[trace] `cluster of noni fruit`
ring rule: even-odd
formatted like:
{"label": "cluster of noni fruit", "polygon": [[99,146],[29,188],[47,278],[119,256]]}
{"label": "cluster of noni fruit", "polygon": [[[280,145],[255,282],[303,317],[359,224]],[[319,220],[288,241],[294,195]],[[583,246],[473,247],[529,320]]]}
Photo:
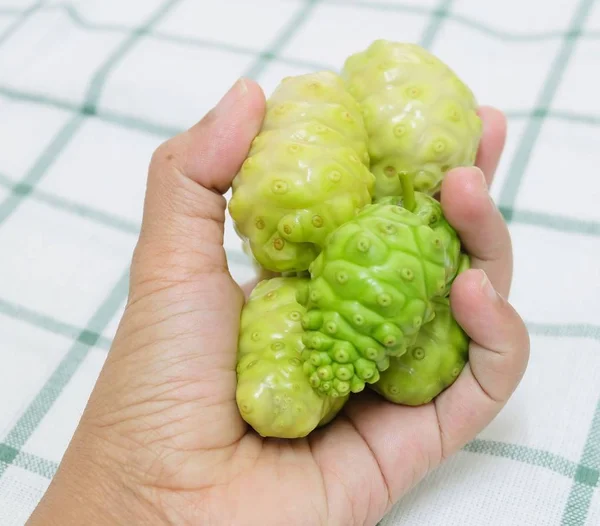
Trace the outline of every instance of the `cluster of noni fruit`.
{"label": "cluster of noni fruit", "polygon": [[468,338],[452,316],[448,297],[454,278],[470,265],[457,234],[445,219],[436,196],[446,173],[457,166],[473,166],[482,130],[473,93],[445,63],[415,44],[378,40],[346,60],[341,73],[323,71],[284,78],[267,101],[265,121],[233,183],[229,211],[244,248],[264,277],[252,292],[242,311],[237,361],[237,403],[242,416],[262,437],[299,438],[334,419],[351,395],[370,388],[392,403],[411,405],[426,404],[454,382],[468,360]]}

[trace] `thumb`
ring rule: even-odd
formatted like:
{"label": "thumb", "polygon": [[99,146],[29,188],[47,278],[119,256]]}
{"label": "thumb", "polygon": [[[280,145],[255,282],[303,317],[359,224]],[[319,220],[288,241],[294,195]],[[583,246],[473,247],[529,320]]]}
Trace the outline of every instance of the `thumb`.
{"label": "thumb", "polygon": [[131,271],[131,284],[133,296],[138,292],[144,295],[147,287],[161,287],[168,283],[188,281],[201,276],[226,273],[227,267],[223,243],[226,202],[223,196],[247,155],[252,141],[260,129],[264,113],[265,101],[261,88],[251,80],[241,78],[202,120],[186,131],[166,141],[157,148],[150,161],[142,225]]}
{"label": "thumb", "polygon": [[235,405],[235,364],[238,327],[243,294],[228,272],[223,243],[226,200],[224,195],[245,158],[262,122],[265,105],[264,95],[258,85],[248,80],[240,80],[200,122],[159,146],[152,157],[149,169],[142,227],[131,266],[129,299],[108,358],[90,401],[88,422],[114,423],[120,437],[135,434],[136,440],[151,443],[157,455],[172,446],[172,437],[177,435],[181,447],[188,450],[200,447],[212,448],[235,441],[244,430]]}

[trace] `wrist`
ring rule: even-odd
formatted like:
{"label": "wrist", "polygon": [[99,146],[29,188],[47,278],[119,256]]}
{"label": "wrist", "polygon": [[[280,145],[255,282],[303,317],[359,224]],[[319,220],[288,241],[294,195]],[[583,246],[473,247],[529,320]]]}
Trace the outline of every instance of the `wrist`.
{"label": "wrist", "polygon": [[60,466],[47,491],[28,521],[27,526],[65,526],[85,524],[91,526],[143,524],[156,525],[169,524],[161,512],[129,481],[121,468],[114,460],[118,456],[112,451],[107,451],[111,446],[93,436],[85,435],[78,430],[67,450]]}

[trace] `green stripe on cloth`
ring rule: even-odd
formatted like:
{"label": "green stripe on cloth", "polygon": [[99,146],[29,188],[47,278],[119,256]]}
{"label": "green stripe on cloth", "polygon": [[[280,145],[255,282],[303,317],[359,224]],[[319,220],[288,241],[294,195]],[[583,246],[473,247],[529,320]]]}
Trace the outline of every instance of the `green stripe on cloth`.
{"label": "green stripe on cloth", "polygon": [[[506,41],[525,42],[539,42],[562,39],[566,37],[568,33],[564,31],[555,31],[533,32],[524,33],[520,32],[513,32],[495,28],[476,19],[465,15],[454,13],[449,13],[446,18],[467,28],[475,30],[486,36]],[[382,1],[378,2],[361,0],[321,0],[325,4],[331,4],[359,8],[379,10],[383,11],[411,13],[425,15],[432,15],[432,9],[428,7],[423,7],[412,4],[393,3]],[[582,31],[577,34],[578,38],[593,39],[600,39],[600,31],[592,31],[586,32]]]}
{"label": "green stripe on cloth", "polygon": [[[563,31],[553,31],[522,33],[512,32],[494,28],[477,20],[471,18],[464,15],[454,14],[451,19],[464,27],[475,30],[486,36],[505,41],[520,42],[543,42],[543,41],[564,39],[568,34]],[[600,33],[596,32],[590,32],[579,35],[581,38],[592,39],[600,38]]]}
{"label": "green stripe on cloth", "polygon": [[[448,14],[450,20],[470,29],[477,31],[486,36],[506,41],[525,42],[541,42],[566,38],[567,33],[559,30],[527,33],[513,32],[491,26],[476,19],[459,13]],[[95,31],[120,32],[130,33],[133,28],[125,25],[94,22],[88,19],[78,10],[76,6],[69,3],[57,3],[39,7],[35,10],[63,10],[75,24],[83,28]],[[422,7],[412,4],[377,2],[369,2],[358,0],[320,0],[326,4],[332,4],[378,10],[419,14],[428,16],[435,15],[435,11],[428,7]],[[181,37],[165,33],[155,31],[147,33],[150,37],[163,40],[196,46],[220,48],[243,54],[257,54],[261,52],[249,48],[232,45],[226,42],[205,41],[201,39]],[[590,40],[600,39],[600,31],[582,31],[578,34],[579,38]],[[286,59],[300,66],[313,67],[321,69],[322,65],[297,59]],[[13,15],[22,14],[21,10],[10,8],[0,8],[0,14]]]}
{"label": "green stripe on cloth", "polygon": [[83,218],[88,219],[120,232],[136,235],[139,234],[140,226],[134,222],[89,206],[80,204],[71,200],[46,192],[26,183],[16,182],[4,174],[0,173],[0,185],[16,194],[23,193],[30,194],[30,198],[41,203],[48,205],[54,208]]}
{"label": "green stripe on cloth", "polygon": [[13,448],[4,444],[0,443],[0,466],[4,466],[4,470],[10,465],[22,468],[29,472],[36,474],[48,479],[52,479],[58,468],[58,464],[33,454],[24,452],[20,452]]}
{"label": "green stripe on cloth", "polygon": [[0,225],[23,203],[26,196],[31,193],[31,187],[38,183],[49,167],[57,158],[74,136],[85,120],[85,115],[95,113],[97,103],[106,80],[116,65],[144,34],[148,28],[160,21],[180,0],[168,0],[141,26],[125,39],[105,61],[96,72],[89,85],[83,106],[83,111],[73,116],[60,131],[26,175],[21,182],[30,188],[29,192],[11,193],[0,205]]}
{"label": "green stripe on cloth", "polygon": [[[198,38],[182,37],[157,31],[149,34],[154,39],[183,45],[191,47],[198,47],[216,49],[242,55],[256,56],[261,54],[260,50],[218,41],[212,41]],[[309,61],[296,58],[279,56],[275,51],[265,53],[270,60],[283,63],[292,66],[313,70],[332,69],[331,65],[318,62]]]}
{"label": "green stripe on cloth", "polygon": [[[257,56],[261,54],[261,51],[256,49],[224,42],[199,38],[185,37],[158,31],[146,31],[146,37],[154,39],[184,45],[190,47],[196,47],[217,49],[243,55]],[[135,29],[130,26],[118,24],[112,24],[93,22],[87,19],[80,13],[76,7],[70,4],[53,4],[44,7],[42,10],[62,10],[74,24],[81,28],[91,31],[122,33],[130,33]],[[274,54],[271,58],[278,61],[282,61],[290,65],[314,69],[325,69],[329,67],[323,64],[299,59],[289,58],[281,58]]]}
{"label": "green stripe on cloth", "polygon": [[327,4],[340,5],[346,7],[354,7],[377,10],[396,12],[402,12],[419,14],[431,17],[433,9],[426,7],[422,7],[412,4],[391,3],[359,0],[322,0],[323,4]]}
{"label": "green stripe on cloth", "polygon": [[429,21],[420,39],[421,46],[427,49],[431,50],[433,43],[439,32],[442,23],[449,15],[449,11],[453,0],[442,0],[434,11],[432,11]]}
{"label": "green stripe on cloth", "polygon": [[7,465],[12,463],[19,453],[19,451],[12,447],[5,444],[0,444],[0,462],[7,464]]}
{"label": "green stripe on cloth", "polygon": [[[121,278],[92,318],[85,330],[80,333],[70,350],[14,427],[8,434],[4,442],[8,446],[20,450],[50,409],[64,387],[75,373],[87,354],[91,345],[95,345],[99,336],[117,311],[127,294],[128,270]],[[160,6],[144,25],[127,38],[108,58],[96,73],[88,90],[85,107],[90,111],[94,109],[100,95],[103,84],[112,69],[124,55],[143,35],[145,31],[168,13],[180,0],[169,0]],[[52,144],[64,146],[77,130],[83,120],[82,114],[77,114],[60,133],[60,141],[55,139]],[[46,151],[42,160],[38,160],[36,164],[43,164],[46,168],[60,152],[62,148],[56,146],[50,151]],[[5,471],[7,463],[0,466],[0,478]],[[36,172],[35,183],[40,179],[45,171],[40,171],[39,177]],[[7,218],[7,214],[2,215],[4,204],[0,208],[0,218]],[[32,183],[27,177],[24,182]],[[14,192],[8,199],[15,198]],[[66,130],[72,131],[70,137]],[[12,211],[17,208],[13,204]]]}
{"label": "green stripe on cloth", "polygon": [[[589,511],[593,489],[590,485],[582,482],[591,476],[587,468],[597,469],[600,465],[600,454],[598,442],[600,435],[600,401],[593,421],[580,464],[575,476],[563,515],[562,522],[563,526],[582,526]],[[558,54],[552,65],[536,104],[536,108],[550,108],[563,74],[574,51],[577,38],[594,4],[594,0],[581,0],[570,23],[569,29]],[[508,176],[500,195],[500,206],[514,206],[520,185],[529,162],[533,148],[540,134],[544,119],[540,117],[544,114],[534,112],[535,118],[530,118],[522,140],[508,170]]]}
{"label": "green stripe on cloth", "polygon": [[532,322],[527,322],[526,324],[530,332],[538,335],[560,337],[587,338],[600,341],[600,326],[588,324],[543,324]]}
{"label": "green stripe on cloth", "polygon": [[[29,309],[23,306],[5,300],[0,298],[0,314],[4,315],[40,328],[61,336],[64,336],[72,340],[77,340],[83,333],[81,328],[72,325]],[[99,334],[93,333],[93,337],[95,340],[95,346],[107,350],[111,347],[111,340]]]}
{"label": "green stripe on cloth", "polygon": [[0,35],[0,46],[6,42],[17,30],[23,26],[32,15],[42,7],[46,0],[42,0],[33,4],[28,8],[21,12],[17,19]]}
{"label": "green stripe on cloth", "polygon": [[[44,150],[22,180],[21,183],[30,188],[38,182],[44,175],[49,167],[54,161],[59,153],[65,148],[81,125],[84,119],[82,115],[78,114],[69,119],[69,120]],[[29,193],[24,191],[10,193],[0,205],[0,226],[17,209]]]}
{"label": "green stripe on cloth", "polygon": [[6,15],[11,16],[15,15],[19,15],[23,14],[21,9],[6,7],[0,7],[0,15]]}
{"label": "green stripe on cloth", "polygon": [[101,333],[112,319],[126,298],[128,291],[128,282],[129,274],[128,269],[119,279],[105,300],[91,318],[86,328],[81,333],[68,352],[14,426],[4,438],[4,460],[0,467],[0,477],[4,474],[6,467],[14,461],[17,455],[13,455],[12,450],[19,452],[51,408],[65,387],[74,375]]}
{"label": "green stripe on cloth", "polygon": [[[75,134],[88,115],[97,116],[97,105],[107,77],[118,62],[135,44],[141,36],[148,34],[150,28],[181,0],[170,0],[149,19],[144,26],[134,31],[105,62],[96,73],[89,86],[85,102],[81,108],[44,96],[25,94],[6,88],[0,88],[0,94],[32,102],[47,103],[72,111],[78,112],[64,127],[30,171],[19,184],[13,186],[13,191],[0,206],[0,224],[10,216],[23,201],[26,196],[32,193],[35,185]],[[278,36],[267,51],[260,54],[255,62],[250,68],[247,75],[257,77],[264,69],[267,63],[272,60],[300,26],[302,22],[308,15],[318,0],[309,0]],[[133,118],[105,114],[101,118],[125,126],[168,136],[174,135],[182,130],[166,128]],[[89,211],[88,216],[107,222],[108,216]],[[79,214],[84,211],[80,207]]]}
{"label": "green stripe on cloth", "polygon": [[[134,222],[102,210],[78,203],[42,190],[37,189],[34,185],[23,182],[18,182],[0,172],[0,185],[18,195],[29,195],[30,198],[58,209],[98,223],[118,231],[133,235],[139,234],[140,225]],[[573,233],[594,236],[600,236],[600,222],[582,220],[540,212],[500,207],[502,213],[507,222],[541,227],[565,233]],[[181,130],[173,130],[174,135]]]}
{"label": "green stripe on cloth", "polygon": [[170,11],[183,0],[167,0],[141,27],[134,29],[129,36],[112,54],[97,71],[89,86],[84,107],[84,112],[91,114],[95,113],[98,102],[107,79],[112,71],[122,58],[138,43],[139,39],[147,33],[148,29],[160,21]]}
{"label": "green stripe on cloth", "polygon": [[25,102],[44,105],[71,112],[79,112],[79,105],[63,101],[58,98],[46,95],[21,91],[5,86],[0,86],[0,96],[3,96],[7,98],[21,102]]}
{"label": "green stripe on cloth", "polygon": [[[75,202],[22,183],[17,183],[7,176],[0,172],[0,185],[16,193],[28,193],[31,199],[38,201],[64,212],[70,213],[113,229],[120,232],[137,236],[140,231],[140,224],[122,218],[116,215]],[[237,264],[251,266],[250,259],[239,249],[227,249],[227,260]],[[5,307],[8,315],[21,307]],[[66,330],[57,330],[53,332],[68,335]],[[3,312],[3,300],[0,299],[0,312]],[[71,331],[77,331],[74,326]],[[32,317],[43,315],[36,314]]]}
{"label": "green stripe on cloth", "polygon": [[517,209],[504,206],[499,206],[500,210],[505,218],[508,222],[532,225],[567,233],[572,233],[583,234],[593,236],[600,236],[600,222],[595,221],[578,219],[552,214]]}
{"label": "green stripe on cloth", "polygon": [[[92,117],[97,118],[103,121],[113,123],[123,127],[141,131],[161,137],[169,137],[179,133],[181,129],[145,120],[97,110]],[[35,104],[40,104],[53,107],[62,110],[84,114],[83,107],[60,99],[55,97],[33,93],[20,91],[7,87],[0,86],[0,95],[10,99]]]}
{"label": "green stripe on cloth", "polygon": [[570,478],[574,478],[578,468],[577,464],[561,456],[542,450],[516,444],[480,439],[475,439],[467,444],[463,449],[466,452],[489,455],[509,459],[528,464],[544,468]]}
{"label": "green stripe on cloth", "polygon": [[562,519],[561,526],[582,526],[585,524],[593,493],[593,487],[597,485],[600,471],[600,398],[597,404],[595,413],[587,438],[584,448],[579,467],[572,485]]}
{"label": "green stripe on cloth", "polygon": [[279,32],[272,43],[259,55],[252,65],[246,71],[245,76],[252,79],[257,80],[264,70],[269,62],[273,60],[298,31],[308,18],[320,0],[305,0],[304,5],[298,11]]}
{"label": "green stripe on cloth", "polygon": [[600,126],[600,116],[589,114],[581,114],[574,112],[559,110],[550,110],[546,108],[539,108],[532,111],[513,111],[509,110],[504,113],[508,119],[522,119],[524,118],[543,119],[547,118],[569,122],[585,124],[593,126]]}
{"label": "green stripe on cloth", "polygon": [[[566,35],[556,57],[551,66],[535,105],[538,108],[550,108],[554,97],[560,84],[564,72],[572,56],[579,33],[593,6],[595,0],[580,0]],[[499,202],[500,206],[513,207],[525,172],[529,164],[531,153],[540,134],[544,120],[540,118],[530,118],[521,141],[507,171],[507,177],[501,192]]]}
{"label": "green stripe on cloth", "polygon": [[[116,124],[122,127],[145,132],[164,138],[179,134],[183,129],[141,118],[128,116],[117,113],[97,110],[93,117],[106,122]],[[539,109],[532,111],[507,110],[505,113],[508,119],[517,119],[542,118],[553,119],[596,126],[600,126],[600,117],[592,114],[580,114],[573,112],[558,110]],[[5,86],[0,86],[0,95],[13,100],[45,105],[72,112],[83,112],[81,106],[51,96],[21,91]],[[277,58],[284,63],[293,64],[287,59]],[[328,66],[321,65],[318,69],[323,69]],[[315,64],[315,68],[320,65]]]}
{"label": "green stripe on cloth", "polygon": [[28,471],[39,475],[48,479],[52,479],[58,468],[58,463],[48,460],[38,456],[24,452],[20,452],[13,461],[13,465],[24,469]]}
{"label": "green stripe on cloth", "polygon": [[583,526],[585,523],[593,493],[593,486],[597,485],[600,467],[600,400],[599,400],[586,442],[578,471],[574,480],[561,523],[564,526]]}

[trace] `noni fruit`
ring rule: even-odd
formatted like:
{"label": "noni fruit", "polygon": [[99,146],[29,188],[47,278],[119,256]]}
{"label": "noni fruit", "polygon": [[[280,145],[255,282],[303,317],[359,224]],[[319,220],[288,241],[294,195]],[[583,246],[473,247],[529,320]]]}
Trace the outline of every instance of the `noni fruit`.
{"label": "noni fruit", "polygon": [[296,293],[308,285],[308,278],[292,277],[275,277],[261,282],[254,288],[242,311],[238,349],[236,401],[242,418],[263,437],[296,438],[306,436],[315,428],[328,422],[339,412],[348,397],[334,398],[322,395],[312,388],[303,371],[301,356],[303,349],[301,320],[306,311],[296,300]]}
{"label": "noni fruit", "polygon": [[361,105],[365,124],[369,137],[368,148],[372,171],[376,178],[375,197],[402,194],[398,174],[406,173],[412,176],[415,190],[433,195],[439,190],[444,174],[454,167],[474,165],[483,126],[477,112],[477,102],[472,92],[460,78],[441,60],[416,44],[395,42],[380,39],[375,41],[365,49],[352,55],[345,61],[342,74],[349,91]]}
{"label": "noni fruit", "polygon": [[421,328],[415,344],[403,356],[390,358],[390,366],[380,374],[380,379],[369,387],[393,403],[416,406],[428,403],[454,382],[468,361],[469,338],[453,317],[451,311],[448,297],[434,299],[435,318]]}
{"label": "noni fruit", "polygon": [[[445,219],[442,214],[440,203],[432,199],[426,194],[417,194],[417,199],[421,204],[421,206],[415,206],[413,213],[420,217],[435,230],[436,235],[440,237],[445,248],[446,259],[444,263],[445,272],[445,286],[441,296],[447,296],[454,279],[459,273],[470,265],[470,261],[468,256],[462,252],[462,246],[461,241],[455,230]],[[405,205],[404,198],[400,196],[389,196],[375,200],[375,204],[386,204],[404,207]]]}
{"label": "noni fruit", "polygon": [[346,90],[342,80],[336,73],[323,71],[285,78],[277,87],[267,102],[266,113],[261,130],[253,142],[247,158],[233,181],[229,210],[236,232],[248,245],[256,261],[265,269],[275,272],[305,271],[321,250],[325,239],[330,232],[350,219],[365,205],[371,202],[375,179],[369,168],[369,158],[367,150],[367,135],[359,105]]}
{"label": "noni fruit", "polygon": [[397,204],[383,202],[366,206],[357,215],[332,233],[320,254],[310,266],[311,281],[297,298],[308,310],[301,323],[306,331],[303,338],[306,348],[303,352],[304,370],[317,391],[333,396],[362,391],[367,383],[377,383],[381,371],[388,369],[390,356],[402,356],[414,343],[422,326],[434,317],[432,298],[445,296],[458,270],[460,251],[457,235],[443,217],[439,202],[424,193],[413,193],[408,176],[404,176],[404,194]]}

